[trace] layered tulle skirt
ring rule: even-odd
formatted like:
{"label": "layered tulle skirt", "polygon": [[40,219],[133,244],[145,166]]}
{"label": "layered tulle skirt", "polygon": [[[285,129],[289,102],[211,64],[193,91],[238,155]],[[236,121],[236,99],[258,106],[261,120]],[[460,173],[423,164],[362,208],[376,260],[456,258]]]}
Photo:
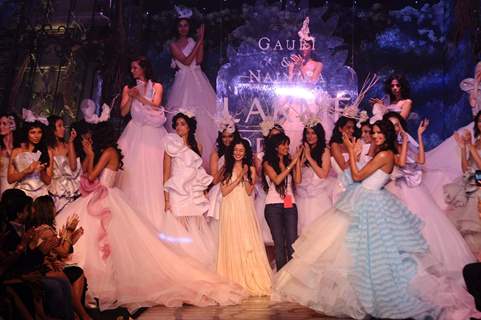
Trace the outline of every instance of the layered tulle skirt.
{"label": "layered tulle skirt", "polygon": [[383,190],[377,191],[365,189],[361,184],[349,186],[335,206],[317,219],[300,237],[294,245],[295,252],[293,258],[275,277],[273,288],[273,299],[297,302],[331,316],[363,319],[367,314],[379,318],[403,319],[408,318],[422,319],[429,315],[436,319],[441,313],[448,319],[467,319],[474,311],[474,303],[472,297],[453,280],[447,277],[442,265],[430,256],[427,244],[421,232],[423,226],[422,221],[407,210],[394,196]]}
{"label": "layered tulle skirt", "polygon": [[59,214],[56,219],[57,226],[63,226],[69,216],[75,213],[80,216],[80,225],[84,230],[84,234],[76,245],[71,261],[83,268],[89,284],[89,294],[99,299],[100,309],[109,309],[124,306],[132,309],[156,305],[179,306],[184,303],[202,306],[219,304],[226,305],[239,303],[246,293],[240,286],[231,283],[208,270],[196,261],[169,249],[164,243],[163,235],[127,204],[122,193],[117,189],[100,186],[94,192],[77,200]]}

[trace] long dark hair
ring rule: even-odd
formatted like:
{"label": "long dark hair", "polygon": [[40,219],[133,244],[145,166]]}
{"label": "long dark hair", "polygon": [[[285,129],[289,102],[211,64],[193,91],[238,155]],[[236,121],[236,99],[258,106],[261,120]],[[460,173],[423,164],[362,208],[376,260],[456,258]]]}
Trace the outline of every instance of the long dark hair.
{"label": "long dark hair", "polygon": [[33,201],[33,205],[32,207],[34,211],[33,219],[33,226],[47,225],[55,228],[55,215],[56,211],[55,204],[52,198],[48,195],[44,195],[37,198]]}
{"label": "long dark hair", "polygon": [[[315,133],[317,137],[317,144],[311,147],[311,154],[313,158],[317,162],[319,166],[322,166],[322,156],[324,153],[326,146],[325,136],[325,132],[321,124],[319,123],[312,127],[311,128]],[[307,132],[308,128],[304,128],[303,132],[302,143],[307,143]],[[309,163],[306,159],[305,164],[307,166],[309,166]]]}
{"label": "long dark hair", "polygon": [[328,145],[332,145],[334,143],[342,144],[343,143],[343,139],[341,130],[348,122],[352,122],[355,126],[357,120],[343,116],[342,116],[336,121],[335,126],[332,132],[331,138]]}
{"label": "long dark hair", "polygon": [[481,111],[480,111],[475,115],[474,120],[474,126],[473,130],[474,138],[477,138],[480,134],[481,133],[477,125],[480,120],[481,115]]}
{"label": "long dark hair", "polygon": [[252,183],[252,178],[250,168],[253,164],[253,156],[252,149],[248,140],[242,138],[238,140],[234,140],[232,144],[227,148],[225,156],[225,166],[223,178],[223,182],[227,183],[231,179],[233,171],[234,165],[236,161],[234,157],[234,150],[235,146],[240,144],[244,146],[245,151],[245,155],[242,161],[242,166],[247,165],[249,169],[247,174],[249,182]]}
{"label": "long dark hair", "polygon": [[50,163],[50,159],[46,142],[46,138],[47,128],[44,124],[38,121],[33,122],[25,122],[22,129],[23,133],[23,138],[22,136],[21,142],[28,144],[30,143],[28,137],[29,131],[35,128],[38,128],[42,130],[42,137],[39,143],[34,146],[33,152],[41,151],[41,155],[38,162],[43,163],[48,165]]}
{"label": "long dark hair", "polygon": [[409,99],[410,97],[410,86],[408,81],[404,75],[398,74],[392,74],[385,80],[384,85],[384,89],[385,93],[389,95],[391,103],[392,102],[396,100],[394,99],[396,99],[392,93],[391,88],[391,83],[393,80],[397,80],[399,82],[400,86],[400,98],[403,99]]}
{"label": "long dark hair", "polygon": [[26,207],[32,205],[32,197],[27,196],[25,192],[19,189],[7,189],[1,194],[0,209],[2,219],[6,219],[8,221],[12,221],[16,219],[19,213],[22,213]]}
{"label": "long dark hair", "polygon": [[[49,124],[47,128],[46,138],[46,142],[48,146],[48,147],[55,148],[57,145],[57,138],[55,134],[56,128],[56,122],[60,120],[64,121],[62,120],[64,119],[60,117],[55,115],[52,115],[47,118]],[[64,137],[63,137],[59,140],[64,143]]]}
{"label": "long dark hair", "polygon": [[407,124],[406,120],[397,112],[391,111],[383,115],[383,120],[389,120],[390,118],[394,118],[398,120],[403,130],[407,132]]}
{"label": "long dark hair", "polygon": [[[290,143],[289,137],[283,133],[281,133],[276,135],[272,136],[265,141],[265,150],[263,159],[261,163],[267,162],[275,171],[278,175],[282,171],[279,164],[281,160],[278,154],[277,148],[282,144],[286,143]],[[275,186],[276,190],[283,199],[286,194],[288,183],[288,177],[286,177],[283,182]],[[268,192],[269,187],[264,170],[264,165],[262,171],[262,176],[263,188],[265,192]],[[290,156],[285,156],[287,157],[283,157],[283,162],[286,167],[290,164]],[[292,188],[296,188],[294,184],[292,184]],[[291,176],[293,173],[291,170]]]}
{"label": "long dark hair", "polygon": [[395,129],[393,124],[388,120],[382,119],[384,120],[379,120],[374,123],[372,127],[376,126],[378,127],[385,138],[385,142],[377,148],[377,152],[390,150],[391,151],[395,154],[399,153],[398,152],[397,145],[397,141]]}
{"label": "long dark hair", "polygon": [[[21,138],[19,135],[20,131],[20,123],[18,118],[16,114],[14,113],[6,113],[2,112],[1,114],[0,112],[0,118],[6,117],[7,119],[11,119],[13,120],[15,124],[15,128],[12,132],[13,140],[13,148],[19,147]],[[4,145],[3,136],[0,135],[0,150],[5,149],[6,146]]]}
{"label": "long dark hair", "polygon": [[[217,154],[219,158],[223,156],[225,153],[227,148],[228,147],[223,144],[222,139],[223,132],[218,132],[218,135],[216,141],[216,148]],[[242,139],[238,130],[237,131],[237,127],[235,127],[235,130],[233,134],[233,139],[232,143],[234,143]]]}
{"label": "long dark hair", "polygon": [[201,156],[200,150],[199,150],[195,134],[197,127],[197,122],[195,118],[196,117],[189,117],[183,113],[179,112],[173,117],[172,122],[172,127],[175,131],[177,124],[177,120],[181,118],[184,119],[189,127],[189,130],[187,140],[189,147],[196,153],[200,156]]}
{"label": "long dark hair", "polygon": [[123,156],[120,148],[117,143],[117,136],[112,125],[108,122],[101,122],[96,124],[93,130],[92,134],[94,157],[94,163],[96,164],[99,160],[102,154],[106,149],[111,147],[115,149],[119,157],[119,169],[123,168],[123,161],[122,163]]}

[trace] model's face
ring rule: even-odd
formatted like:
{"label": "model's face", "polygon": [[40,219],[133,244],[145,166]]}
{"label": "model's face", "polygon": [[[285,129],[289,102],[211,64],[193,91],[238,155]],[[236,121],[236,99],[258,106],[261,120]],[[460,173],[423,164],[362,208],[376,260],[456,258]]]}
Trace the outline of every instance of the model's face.
{"label": "model's face", "polygon": [[355,125],[353,121],[348,121],[341,129],[341,133],[345,133],[349,138],[352,138],[355,128]]}
{"label": "model's face", "polygon": [[401,125],[398,119],[394,117],[390,117],[392,118],[389,118],[389,121],[393,124],[396,134],[398,134],[401,130]]}
{"label": "model's face", "polygon": [[246,151],[244,145],[239,143],[234,146],[233,154],[234,158],[236,161],[240,161],[245,157]]}
{"label": "model's face", "polygon": [[188,36],[190,28],[189,22],[186,20],[184,19],[179,21],[177,26],[178,34],[181,36]]}
{"label": "model's face", "polygon": [[0,135],[4,136],[9,134],[12,132],[11,127],[11,121],[7,118],[9,117],[1,117],[0,120]]}
{"label": "model's face", "polygon": [[190,130],[190,129],[185,119],[183,118],[178,118],[176,121],[176,125],[175,130],[177,134],[181,137],[184,137],[188,135]]}
{"label": "model's face", "polygon": [[312,47],[310,43],[304,42],[303,42],[302,46],[301,53],[304,59],[310,58],[312,51]]}
{"label": "model's face", "polygon": [[43,133],[42,129],[34,127],[35,128],[31,128],[28,132],[28,139],[29,143],[34,144],[34,145],[38,144],[41,140]]}
{"label": "model's face", "polygon": [[230,146],[234,139],[234,135],[233,133],[229,133],[225,131],[223,132],[222,133],[222,142],[225,147],[226,147]]}
{"label": "model's face", "polygon": [[376,125],[373,127],[372,134],[372,140],[375,144],[377,146],[384,144],[385,140],[385,135],[381,132],[380,128]]}
{"label": "model's face", "polygon": [[367,125],[365,125],[361,127],[361,137],[364,142],[365,143],[367,144],[371,143],[371,127]]}
{"label": "model's face", "polygon": [[56,121],[55,126],[55,130],[54,135],[55,133],[56,138],[62,139],[65,135],[65,132],[64,121],[60,119]]}
{"label": "model's face", "polygon": [[145,77],[145,73],[141,66],[139,65],[138,61],[133,61],[131,64],[131,68],[130,70],[132,75],[134,79],[142,79]]}
{"label": "model's face", "polygon": [[307,143],[311,146],[313,146],[317,144],[318,140],[317,134],[315,132],[312,128],[307,128],[306,131],[306,139]]}
{"label": "model's face", "polygon": [[391,93],[395,96],[399,96],[401,91],[401,86],[398,80],[394,79],[395,80],[392,80],[390,85],[391,91]]}
{"label": "model's face", "polygon": [[279,145],[276,149],[278,153],[279,156],[287,156],[289,153],[289,142],[287,141]]}

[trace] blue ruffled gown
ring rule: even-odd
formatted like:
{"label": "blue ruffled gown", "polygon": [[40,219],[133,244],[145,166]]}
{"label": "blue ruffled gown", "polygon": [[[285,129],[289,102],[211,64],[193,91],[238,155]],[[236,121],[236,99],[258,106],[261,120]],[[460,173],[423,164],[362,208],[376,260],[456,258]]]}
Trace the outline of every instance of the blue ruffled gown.
{"label": "blue ruffled gown", "polygon": [[361,319],[368,315],[378,318],[403,319],[408,318],[423,319],[427,316],[431,316],[435,319],[440,316],[446,319],[466,319],[476,313],[473,298],[461,287],[444,275],[443,266],[430,255],[428,246],[421,233],[423,222],[408,210],[396,197],[382,188],[389,180],[391,176],[380,169],[361,182],[350,184],[332,209],[328,210],[309,227],[305,231],[294,244],[295,253],[293,258],[274,278],[272,300],[296,302],[331,316]]}

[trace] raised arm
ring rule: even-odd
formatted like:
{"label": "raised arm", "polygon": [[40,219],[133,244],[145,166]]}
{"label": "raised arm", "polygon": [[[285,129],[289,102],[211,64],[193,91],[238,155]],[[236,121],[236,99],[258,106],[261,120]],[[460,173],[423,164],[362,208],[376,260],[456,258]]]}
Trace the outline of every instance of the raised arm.
{"label": "raised arm", "polygon": [[184,65],[189,66],[195,58],[196,59],[198,51],[201,46],[203,46],[203,39],[199,39],[196,43],[191,53],[187,56],[186,57],[176,44],[172,42],[170,45],[170,50],[173,57]]}
{"label": "raised arm", "polygon": [[461,164],[462,172],[464,173],[468,171],[469,167],[466,150],[466,143],[464,139],[459,133],[455,132],[453,136],[458,145],[460,152]]}
{"label": "raised arm", "polygon": [[43,164],[41,165],[42,169],[40,171],[40,177],[43,182],[48,186],[51,182],[53,175],[53,150],[49,149],[48,151],[49,161],[48,166],[47,164]]}
{"label": "raised arm", "polygon": [[[266,162],[267,161],[263,162],[263,167],[264,171],[272,182],[276,185],[280,185],[284,180],[291,172],[295,168],[297,163],[299,162],[300,154],[299,150],[303,149],[299,149],[297,153],[296,151],[296,156],[294,157],[286,168],[278,174],[277,173],[273,168],[273,167]],[[294,179],[296,178],[295,176]]]}
{"label": "raised arm", "polygon": [[423,119],[425,120],[422,120],[418,128],[418,143],[419,145],[418,150],[418,154],[416,160],[417,164],[425,164],[425,151],[423,138],[423,134],[427,128],[429,124],[429,120],[427,119]]}
{"label": "raised arm", "polygon": [[216,150],[214,149],[211,154],[210,157],[209,165],[210,171],[210,175],[213,176],[213,184],[216,184],[220,182],[222,178],[222,174],[218,167],[219,158]]}
{"label": "raised arm", "polygon": [[131,89],[130,90],[128,86],[124,86],[122,93],[121,105],[120,106],[121,116],[124,117],[130,112],[131,105],[132,103],[133,97],[129,94]]}
{"label": "raised arm", "polygon": [[77,157],[75,149],[74,141],[77,136],[76,130],[72,128],[67,144],[67,154],[68,158],[69,166],[72,171],[76,171],[77,169]]}
{"label": "raised arm", "polygon": [[160,108],[161,106],[162,97],[163,93],[163,88],[161,84],[159,83],[154,83],[153,86],[154,91],[154,95],[151,100],[150,100],[146,98],[141,94],[140,93],[137,88],[135,88],[131,89],[131,91],[130,95],[141,102],[143,105],[147,105],[152,107],[153,108]]}
{"label": "raised arm", "polygon": [[314,172],[318,177],[322,179],[327,177],[331,166],[330,158],[330,154],[329,149],[325,148],[323,153],[321,156],[322,160],[322,164],[323,165],[319,166],[316,160],[312,157],[311,152],[309,147],[306,142],[304,146],[304,153],[307,161]]}
{"label": "raised arm", "polygon": [[199,27],[198,32],[198,39],[201,39],[199,47],[197,51],[196,58],[196,64],[199,65],[203,62],[204,54],[204,43],[205,29],[205,25],[203,24]]}
{"label": "raised arm", "polygon": [[362,168],[358,170],[357,163],[357,155],[355,154],[354,145],[345,134],[343,140],[348,150],[349,156],[349,164],[351,172],[352,179],[355,181],[361,181],[368,177],[372,174],[377,170],[385,166],[390,162],[392,163],[391,168],[394,163],[394,160],[392,152],[386,151],[381,151],[370,161]]}
{"label": "raised arm", "polygon": [[412,100],[410,99],[405,99],[401,104],[401,109],[400,114],[403,118],[407,120],[407,118],[408,118],[412,108]]}

